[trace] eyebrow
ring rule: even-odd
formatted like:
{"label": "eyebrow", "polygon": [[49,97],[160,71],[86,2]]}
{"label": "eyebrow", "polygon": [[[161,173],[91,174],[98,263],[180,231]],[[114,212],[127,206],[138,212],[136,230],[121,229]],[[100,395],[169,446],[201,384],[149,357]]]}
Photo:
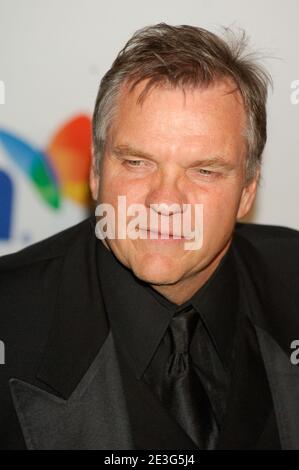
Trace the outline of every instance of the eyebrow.
{"label": "eyebrow", "polygon": [[[118,145],[112,148],[112,153],[119,157],[130,156],[149,159],[156,160],[155,156],[149,153],[142,151],[131,146],[126,144],[121,144],[123,145]],[[194,168],[194,167],[206,165],[204,166],[216,167],[228,170],[233,170],[235,167],[235,165],[231,163],[226,161],[223,157],[219,156],[214,156],[216,157],[211,157],[207,158],[199,159],[191,163],[190,167]]]}
{"label": "eyebrow", "polygon": [[124,145],[118,145],[112,148],[112,153],[116,154],[115,155],[120,157],[125,156],[133,156],[143,158],[155,159],[154,155],[152,155],[146,152],[136,149],[132,146],[123,144]]}
{"label": "eyebrow", "polygon": [[219,156],[215,156],[215,157],[206,158],[197,160],[193,162],[192,161],[191,167],[204,166],[214,167],[219,168],[230,170],[234,169],[236,165],[225,160],[223,157]]}

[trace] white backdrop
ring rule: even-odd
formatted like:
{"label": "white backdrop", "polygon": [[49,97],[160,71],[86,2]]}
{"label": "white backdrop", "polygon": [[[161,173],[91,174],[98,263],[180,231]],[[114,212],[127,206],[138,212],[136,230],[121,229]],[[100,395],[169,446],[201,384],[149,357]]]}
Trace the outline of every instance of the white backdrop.
{"label": "white backdrop", "polygon": [[[299,4],[298,0],[253,0],[249,1],[231,0],[152,0],[147,2],[138,0],[110,0],[106,2],[99,0],[0,0],[0,85],[2,97],[5,85],[5,101],[0,99],[0,127],[24,139],[36,148],[45,149],[58,128],[73,117],[81,113],[91,115],[100,79],[111,64],[116,54],[135,30],[143,26],[163,21],[172,24],[188,24],[201,26],[219,33],[221,25],[245,29],[251,38],[251,44],[269,58],[263,61],[271,73],[274,81],[274,91],[270,93],[268,107],[268,144],[264,155],[263,176],[256,203],[249,220],[254,222],[287,226],[299,229],[299,212],[297,207],[299,198],[299,158],[298,154],[299,132],[299,92],[291,101],[292,83],[299,79]],[[59,210],[54,211],[44,203],[22,170],[0,145],[0,169],[12,180],[14,191],[14,202],[11,209],[11,230],[8,238],[0,240],[0,254],[7,253],[52,234],[80,220],[86,213],[85,209],[74,201],[65,197]],[[3,193],[0,186],[0,213]]]}

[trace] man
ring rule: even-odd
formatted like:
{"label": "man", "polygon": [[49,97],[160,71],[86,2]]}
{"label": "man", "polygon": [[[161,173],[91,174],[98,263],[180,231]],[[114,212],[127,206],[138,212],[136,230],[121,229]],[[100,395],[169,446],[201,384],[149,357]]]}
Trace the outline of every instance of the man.
{"label": "man", "polygon": [[[299,236],[293,229],[238,223],[252,208],[260,174],[261,158],[266,139],[266,103],[268,76],[258,64],[244,54],[244,41],[230,43],[203,29],[189,26],[170,26],[162,23],[137,31],[119,54],[101,82],[93,117],[93,163],[90,179],[91,191],[97,207],[96,216],[0,261],[1,337],[6,349],[5,365],[1,366],[1,447],[7,449],[299,449],[299,371],[291,359],[291,343],[299,337],[298,288]],[[187,245],[191,235],[199,235],[196,246]],[[124,215],[119,196],[124,197],[129,210]],[[145,217],[136,218],[136,207],[143,208]],[[103,223],[106,208],[113,209]],[[190,231],[182,230],[182,220]]]}

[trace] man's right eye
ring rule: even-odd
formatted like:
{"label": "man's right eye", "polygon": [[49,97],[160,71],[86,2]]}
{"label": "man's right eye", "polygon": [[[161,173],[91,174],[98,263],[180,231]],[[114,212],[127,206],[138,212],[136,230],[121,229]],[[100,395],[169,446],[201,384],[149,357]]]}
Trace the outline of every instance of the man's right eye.
{"label": "man's right eye", "polygon": [[141,170],[150,168],[151,167],[151,163],[146,161],[147,160],[143,160],[133,159],[135,160],[129,159],[131,160],[127,159],[122,163],[129,169],[141,169]]}
{"label": "man's right eye", "polygon": [[126,160],[126,163],[132,166],[141,166],[139,165],[143,162],[140,160]]}

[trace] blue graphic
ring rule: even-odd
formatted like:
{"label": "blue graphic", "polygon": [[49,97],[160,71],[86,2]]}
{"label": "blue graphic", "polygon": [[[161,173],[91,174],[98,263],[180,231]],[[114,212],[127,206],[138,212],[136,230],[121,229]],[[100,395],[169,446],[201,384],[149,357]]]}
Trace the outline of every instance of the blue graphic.
{"label": "blue graphic", "polygon": [[0,240],[8,240],[11,235],[11,221],[13,198],[13,184],[11,179],[9,175],[2,170],[0,170]]}

